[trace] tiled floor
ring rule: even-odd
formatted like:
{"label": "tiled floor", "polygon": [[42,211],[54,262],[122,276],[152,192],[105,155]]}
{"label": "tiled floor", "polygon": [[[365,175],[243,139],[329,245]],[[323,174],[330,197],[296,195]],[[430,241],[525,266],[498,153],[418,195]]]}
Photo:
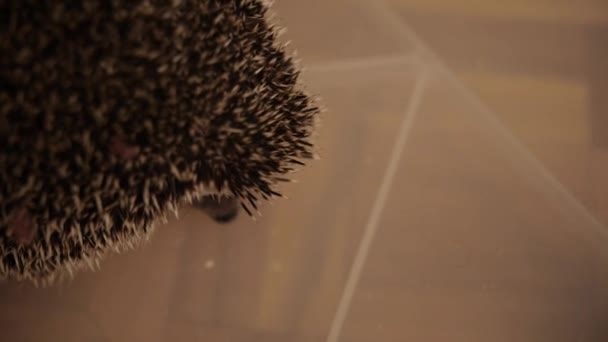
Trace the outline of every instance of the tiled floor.
{"label": "tiled floor", "polygon": [[608,2],[601,0],[585,0],[580,2],[564,0],[532,0],[492,1],[464,0],[450,1],[434,0],[428,1],[388,0],[394,14],[405,22],[430,46],[439,54],[455,75],[480,96],[482,100],[521,142],[578,198],[604,223],[608,224],[608,179],[602,176],[608,172],[608,21]]}
{"label": "tiled floor", "polygon": [[[307,70],[304,75],[313,91],[322,95],[327,107],[319,139],[323,159],[306,168],[284,192],[291,198],[263,208],[264,216],[255,222],[242,216],[236,224],[219,227],[195,210],[183,209],[180,219],[159,228],[150,243],[137,251],[107,258],[98,272],[81,274],[70,284],[46,289],[10,284],[0,286],[0,328],[7,341],[396,341],[607,341],[608,289],[608,180],[608,132],[605,96],[607,51],[601,44],[608,17],[604,0],[585,0],[579,7],[566,0],[519,0],[498,8],[497,1],[461,0],[455,2],[392,0],[386,4],[372,0],[278,0],[277,10]],[[430,46],[444,62],[438,62],[423,44]]]}

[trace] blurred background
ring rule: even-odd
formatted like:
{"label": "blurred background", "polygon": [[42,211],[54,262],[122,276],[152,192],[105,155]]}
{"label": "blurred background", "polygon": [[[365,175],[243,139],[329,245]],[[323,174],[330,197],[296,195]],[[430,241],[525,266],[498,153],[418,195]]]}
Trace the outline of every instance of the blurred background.
{"label": "blurred background", "polygon": [[310,91],[321,96],[328,111],[324,114],[318,140],[322,157],[297,175],[299,182],[283,188],[290,200],[279,200],[262,209],[263,216],[255,221],[243,215],[232,225],[218,226],[197,210],[185,208],[179,218],[159,227],[149,243],[135,251],[106,258],[99,271],[82,273],[70,283],[38,290],[26,284],[0,284],[0,323],[3,341],[319,341],[335,342],[400,341],[608,341],[608,40],[608,2],[604,0],[277,0],[274,7],[305,69],[303,76]]}

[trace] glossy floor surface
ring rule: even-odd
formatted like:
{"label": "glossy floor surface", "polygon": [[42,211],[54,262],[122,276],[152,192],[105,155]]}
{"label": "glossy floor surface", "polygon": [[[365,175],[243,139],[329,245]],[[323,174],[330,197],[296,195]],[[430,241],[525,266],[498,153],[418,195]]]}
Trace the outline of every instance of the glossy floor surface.
{"label": "glossy floor surface", "polygon": [[322,158],[297,175],[299,182],[282,189],[291,199],[277,201],[262,209],[264,216],[255,222],[241,215],[235,224],[218,227],[197,210],[184,208],[179,218],[159,228],[150,242],[138,250],[106,258],[98,272],[81,274],[70,283],[43,290],[16,284],[0,284],[0,326],[3,341],[363,341],[531,341],[608,341],[608,133],[608,1],[520,0],[511,1],[443,0],[277,0],[276,9],[305,66],[310,90],[323,96],[326,107],[319,138]]}

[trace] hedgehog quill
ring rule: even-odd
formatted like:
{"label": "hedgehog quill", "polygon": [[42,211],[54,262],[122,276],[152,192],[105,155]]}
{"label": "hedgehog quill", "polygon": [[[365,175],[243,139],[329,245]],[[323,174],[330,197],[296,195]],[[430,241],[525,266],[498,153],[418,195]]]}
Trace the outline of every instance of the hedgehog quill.
{"label": "hedgehog quill", "polygon": [[296,65],[277,38],[277,31],[269,18],[269,3],[258,0],[109,0],[0,0],[0,205],[0,278],[48,283],[60,276],[95,266],[106,253],[132,248],[150,235],[156,222],[181,204],[195,202],[222,214],[218,221],[230,219],[234,213],[216,210],[222,203],[239,204],[249,213],[257,209],[259,201],[281,196],[275,190],[277,183],[288,180],[286,175],[312,157],[314,124],[319,108],[303,88]]}

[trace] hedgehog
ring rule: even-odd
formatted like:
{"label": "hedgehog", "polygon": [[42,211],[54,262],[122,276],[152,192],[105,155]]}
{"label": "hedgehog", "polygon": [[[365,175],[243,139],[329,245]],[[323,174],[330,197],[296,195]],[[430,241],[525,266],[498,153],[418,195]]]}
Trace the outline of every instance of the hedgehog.
{"label": "hedgehog", "polygon": [[108,253],[129,250],[149,238],[156,224],[183,204],[194,203],[222,222],[232,219],[239,204],[247,214],[257,213],[259,203],[281,196],[276,186],[291,179],[289,175],[315,156],[313,137],[319,111],[318,100],[307,92],[302,83],[299,68],[281,40],[267,0],[0,0],[0,280],[32,281],[43,285],[85,269],[97,269],[100,259]]}

